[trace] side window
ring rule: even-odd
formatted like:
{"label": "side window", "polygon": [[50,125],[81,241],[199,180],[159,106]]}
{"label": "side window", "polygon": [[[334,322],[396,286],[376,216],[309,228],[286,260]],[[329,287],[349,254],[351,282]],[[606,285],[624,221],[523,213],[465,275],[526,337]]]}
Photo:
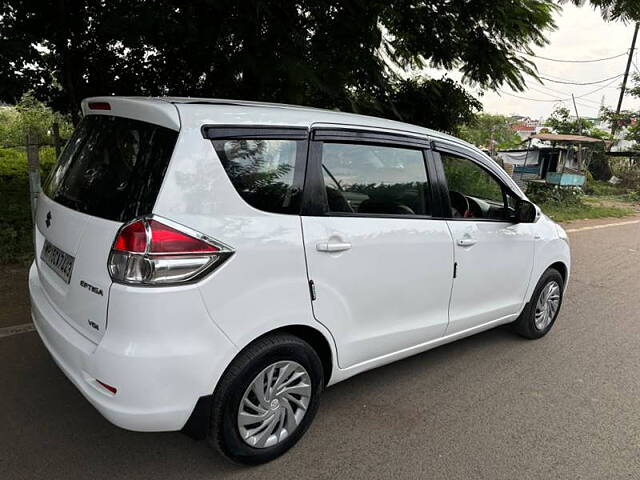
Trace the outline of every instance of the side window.
{"label": "side window", "polygon": [[502,184],[483,168],[471,160],[445,153],[440,153],[448,186],[452,214],[453,218],[479,218],[499,220],[506,220],[510,217],[511,209],[505,203]]}
{"label": "side window", "polygon": [[422,150],[405,148],[359,144],[324,143],[322,150],[322,168],[328,203],[329,211],[345,213],[407,215],[431,215],[429,188],[425,162]]}
{"label": "side window", "polygon": [[225,139],[213,141],[214,147],[230,180],[242,198],[253,207],[269,212],[297,214],[299,210],[301,190],[298,185],[302,182],[296,178],[304,159],[297,161],[303,142],[291,140],[261,139]]}

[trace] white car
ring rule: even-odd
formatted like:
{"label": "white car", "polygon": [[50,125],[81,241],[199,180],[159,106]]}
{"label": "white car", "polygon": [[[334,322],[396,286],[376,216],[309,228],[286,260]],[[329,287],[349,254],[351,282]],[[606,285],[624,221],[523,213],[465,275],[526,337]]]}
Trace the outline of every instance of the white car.
{"label": "white car", "polygon": [[570,254],[566,233],[530,203],[514,181],[486,155],[461,140],[425,128],[377,118],[294,106],[211,99],[177,98],[99,97],[82,101],[84,117],[46,182],[38,201],[35,234],[36,258],[29,275],[33,320],[42,340],[61,369],[89,401],[113,424],[135,431],[189,430],[193,435],[205,437],[224,455],[237,463],[258,464],[280,456],[300,439],[314,418],[322,389],[359,373],[502,324],[512,323],[515,331],[529,338],[540,338],[550,330],[558,314],[570,272]]}

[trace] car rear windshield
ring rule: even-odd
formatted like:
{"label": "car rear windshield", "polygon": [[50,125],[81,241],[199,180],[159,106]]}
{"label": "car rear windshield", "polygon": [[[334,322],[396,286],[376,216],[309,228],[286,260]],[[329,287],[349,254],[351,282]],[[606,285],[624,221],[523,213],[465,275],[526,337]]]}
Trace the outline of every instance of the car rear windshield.
{"label": "car rear windshield", "polygon": [[161,126],[126,118],[102,115],[88,115],[81,122],[68,142],[57,164],[49,176],[43,189],[45,194],[54,201],[80,212],[114,221],[126,221],[140,215],[151,213],[179,133]]}

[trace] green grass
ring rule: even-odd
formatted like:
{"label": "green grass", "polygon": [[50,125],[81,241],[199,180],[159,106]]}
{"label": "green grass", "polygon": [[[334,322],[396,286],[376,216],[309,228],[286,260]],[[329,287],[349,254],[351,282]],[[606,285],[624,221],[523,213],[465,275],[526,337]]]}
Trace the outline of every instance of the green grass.
{"label": "green grass", "polygon": [[619,185],[611,184],[605,181],[589,180],[584,188],[586,194],[600,197],[605,196],[620,196],[626,194],[629,190]]}
{"label": "green grass", "polygon": [[635,214],[633,209],[624,207],[606,206],[599,204],[586,203],[583,205],[561,206],[554,204],[540,205],[544,213],[557,222],[566,222],[583,219],[591,219],[612,217],[617,218]]}
{"label": "green grass", "polygon": [[[11,263],[28,263],[33,257],[31,214],[30,210],[28,172],[26,154],[24,149],[0,149],[0,264]],[[42,179],[46,175],[55,161],[55,153],[51,147],[44,147],[40,150]]]}

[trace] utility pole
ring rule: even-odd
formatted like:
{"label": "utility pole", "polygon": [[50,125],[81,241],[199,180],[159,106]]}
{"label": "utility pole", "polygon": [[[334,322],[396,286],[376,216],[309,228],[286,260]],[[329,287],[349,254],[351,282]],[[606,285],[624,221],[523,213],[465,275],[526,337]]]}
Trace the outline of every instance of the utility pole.
{"label": "utility pole", "polygon": [[618,126],[618,122],[617,117],[620,113],[624,95],[625,95],[626,85],[631,65],[636,42],[640,26],[640,22],[636,22],[635,28],[631,46],[629,53],[626,69],[624,74],[622,86],[616,111],[616,118],[612,124],[612,138],[615,142],[615,134]]}
{"label": "utility pole", "polygon": [[32,217],[33,222],[35,223],[35,214],[37,199],[41,188],[40,171],[39,148],[36,136],[30,129],[27,134],[27,150],[28,170],[28,174],[30,190],[30,198]]}
{"label": "utility pole", "polygon": [[[575,111],[577,119],[578,125],[579,135],[582,135],[583,131],[582,128],[582,124],[577,108],[574,95],[573,93],[571,94]],[[581,170],[582,168],[582,148],[580,143],[578,143],[578,165]]]}

